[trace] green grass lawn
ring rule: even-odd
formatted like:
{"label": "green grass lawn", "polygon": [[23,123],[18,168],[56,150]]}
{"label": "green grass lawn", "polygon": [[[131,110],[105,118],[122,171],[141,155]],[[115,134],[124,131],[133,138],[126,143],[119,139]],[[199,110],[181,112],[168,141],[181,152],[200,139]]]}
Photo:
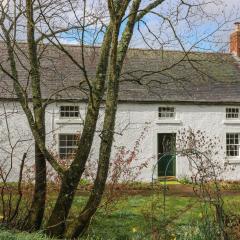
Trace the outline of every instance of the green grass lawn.
{"label": "green grass lawn", "polygon": [[[97,213],[84,239],[101,239],[105,240],[112,239],[126,240],[131,239],[151,239],[149,238],[153,224],[156,224],[158,227],[165,224],[170,221],[169,226],[179,227],[193,224],[201,220],[201,205],[196,198],[192,197],[166,196],[166,207],[165,216],[164,218],[163,203],[163,195],[145,196],[136,195],[138,196],[133,196],[125,197],[118,201],[116,205],[112,206],[108,209],[101,208]],[[30,235],[21,233],[19,234],[13,234],[9,232],[2,232],[0,235],[0,239],[9,240],[28,240],[46,239],[38,234]],[[79,212],[86,201],[87,197],[79,197],[81,196],[75,198],[74,207],[71,214],[74,215],[74,213]],[[240,203],[240,196],[232,196],[230,197],[225,197],[225,206],[232,206]]]}
{"label": "green grass lawn", "polygon": [[[90,236],[97,236],[103,239],[131,239],[135,236],[140,236],[149,235],[152,221],[161,222],[163,218],[163,198],[160,196],[131,196],[119,202],[113,212],[108,213],[102,210],[99,211],[90,228],[88,234]],[[194,198],[170,196],[166,198],[166,220],[171,219],[179,224],[186,224],[193,219],[197,219],[200,214],[200,207]]]}

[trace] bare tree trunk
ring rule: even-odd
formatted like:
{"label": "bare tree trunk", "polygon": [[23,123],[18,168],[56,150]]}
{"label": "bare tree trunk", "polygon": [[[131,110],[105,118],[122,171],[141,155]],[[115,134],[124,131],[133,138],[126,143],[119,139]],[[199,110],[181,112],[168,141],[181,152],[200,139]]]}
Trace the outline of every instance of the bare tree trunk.
{"label": "bare tree trunk", "polygon": [[[94,187],[92,192],[84,209],[81,213],[73,229],[73,234],[72,232],[70,238],[75,238],[85,233],[89,225],[90,221],[92,217],[95,213],[101,201],[103,193],[104,193],[105,185],[107,179],[109,167],[109,163],[114,134],[115,118],[117,107],[117,93],[113,94],[113,91],[110,90],[108,99],[107,99],[104,123],[100,152],[98,167],[97,176],[94,182]],[[116,83],[112,83],[115,87],[117,88]]]}
{"label": "bare tree trunk", "polygon": [[119,87],[119,80],[124,58],[125,58],[126,54],[133,32],[135,22],[137,14],[140,4],[141,0],[137,0],[132,4],[130,16],[131,15],[127,24],[121,40],[118,47],[118,40],[120,21],[121,23],[121,16],[119,16],[120,19],[115,19],[115,25],[113,30],[112,39],[112,46],[110,59],[109,64],[109,76],[107,88],[107,93],[105,113],[99,157],[98,169],[96,178],[94,182],[94,187],[89,198],[87,203],[85,207],[79,216],[77,221],[73,224],[72,232],[67,232],[66,235],[69,238],[76,238],[79,236],[84,234],[88,227],[92,217],[96,212],[101,201],[104,191],[108,174],[111,151],[112,145],[114,138],[115,120],[116,116],[117,106]]}
{"label": "bare tree trunk", "polygon": [[86,115],[84,128],[80,140],[79,147],[76,153],[76,157],[70,167],[65,173],[62,179],[62,182],[59,194],[52,213],[47,223],[46,231],[48,235],[53,236],[61,236],[64,234],[66,225],[66,219],[69,213],[75,193],[81,177],[85,169],[85,165],[89,155],[91,149],[94,136],[99,113],[99,110],[104,91],[105,79],[108,65],[108,61],[109,53],[111,46],[111,25],[110,23],[107,32],[105,35],[104,41],[101,49],[100,58],[97,70],[95,83],[94,81],[92,89],[92,95],[90,96],[87,113]]}
{"label": "bare tree trunk", "polygon": [[84,233],[87,229],[90,221],[92,217],[95,213],[100,203],[105,187],[106,180],[108,175],[109,166],[109,162],[111,151],[112,144],[113,140],[115,120],[116,107],[117,105],[115,96],[111,96],[111,102],[109,98],[110,103],[106,106],[106,113],[104,123],[103,134],[101,143],[100,156],[98,165],[98,169],[97,176],[94,183],[94,188],[83,211],[81,213],[70,237],[75,238]]}
{"label": "bare tree trunk", "polygon": [[45,206],[46,192],[46,162],[44,156],[41,152],[37,144],[35,144],[35,185],[33,198],[29,213],[25,227],[27,229],[31,231],[39,230],[40,229],[44,213]]}
{"label": "bare tree trunk", "polygon": [[[45,145],[45,109],[42,104],[41,87],[40,67],[39,64],[37,50],[37,45],[35,41],[35,29],[34,14],[33,5],[34,1],[30,0],[26,0],[27,30],[27,38],[29,58],[31,70],[30,72],[32,89],[33,105],[34,116],[37,129],[40,136]],[[28,217],[26,226],[28,230],[39,230],[42,222],[45,208],[46,194],[46,161],[37,143],[35,143],[35,186],[33,198]]]}
{"label": "bare tree trunk", "polygon": [[80,146],[84,146],[81,149],[82,151],[78,153],[79,162],[71,166],[69,170],[65,173],[63,177],[59,194],[52,213],[47,223],[47,228],[46,232],[52,236],[58,236],[58,237],[62,236],[65,230],[66,224],[66,219],[69,213],[75,193],[81,177],[85,169],[85,165],[91,148],[94,135],[99,111],[100,102],[97,98],[95,103],[94,101],[94,108],[91,106],[89,106],[83,133],[82,133],[80,141]]}
{"label": "bare tree trunk", "polygon": [[[42,140],[45,138],[45,120],[44,116],[45,114],[45,110],[42,106],[41,102],[40,83],[39,75],[35,74],[33,70],[31,73],[32,77],[32,86],[35,90],[35,93],[33,93],[33,101],[35,122],[28,106],[28,102],[24,101],[26,96],[23,93],[22,87],[18,81],[18,73],[15,60],[13,46],[12,48],[10,37],[6,29],[2,26],[6,39],[6,41],[10,63],[14,84],[14,88],[18,96],[22,107],[29,121],[29,125],[31,126],[31,123],[36,124],[36,128]],[[36,170],[37,168],[36,175],[40,168],[41,174],[36,177],[36,184],[33,197],[32,204],[30,208],[30,214],[29,219],[25,227],[28,229],[39,229],[43,218],[42,210],[43,212],[45,208],[46,183],[46,164],[45,160],[42,156],[38,154],[35,159]],[[36,56],[37,53],[35,52],[35,58],[34,62],[38,64]],[[31,49],[29,46],[29,55],[33,54]],[[37,145],[36,151],[39,152],[39,147],[38,149],[39,144],[35,144]],[[36,77],[38,77],[38,82],[39,83],[35,84]],[[30,215],[34,212],[34,216]],[[40,96],[35,96],[40,93]],[[36,46],[34,47],[35,51],[36,51]],[[37,91],[36,88],[40,88]]]}

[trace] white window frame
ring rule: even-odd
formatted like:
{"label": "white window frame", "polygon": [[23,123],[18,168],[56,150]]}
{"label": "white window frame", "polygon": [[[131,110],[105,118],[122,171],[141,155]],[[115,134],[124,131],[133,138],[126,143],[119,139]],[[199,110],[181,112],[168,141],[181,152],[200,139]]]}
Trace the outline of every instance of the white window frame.
{"label": "white window frame", "polygon": [[227,121],[228,120],[240,120],[240,108],[238,107],[226,107],[225,112]]}
{"label": "white window frame", "polygon": [[[226,135],[226,155],[228,159],[240,159],[240,132],[227,132]],[[235,154],[231,155],[231,152],[235,152],[238,154]]]}
{"label": "white window frame", "polygon": [[[61,140],[61,137],[64,136],[79,136],[79,134],[75,133],[59,133],[58,136],[58,152],[60,159],[71,159],[74,154],[75,153],[71,154],[68,154],[66,150],[66,152],[65,157],[60,155],[62,155],[65,153],[61,153],[61,149],[70,149],[77,150],[78,146],[77,144],[74,145],[69,145],[67,144],[64,146],[61,145],[61,141],[66,141],[67,143],[68,139],[64,140]],[[78,140],[74,140],[77,142],[75,143],[78,143]]]}
{"label": "white window frame", "polygon": [[[176,114],[175,107],[171,106],[159,106],[158,109],[158,119],[175,119]],[[162,110],[160,109],[165,110],[161,112],[160,110]],[[159,115],[161,114],[162,116]]]}
{"label": "white window frame", "polygon": [[[70,105],[70,104],[68,105],[60,105],[59,108],[59,117],[62,119],[66,119],[70,118],[71,119],[76,119],[80,118],[80,109],[78,105],[73,105],[75,104]],[[62,110],[62,108],[68,108],[68,110],[64,109],[66,110]],[[73,113],[73,116],[69,116],[72,114],[70,113]],[[65,113],[63,117],[62,114],[62,113]],[[73,108],[73,110],[70,109]],[[74,114],[77,113],[77,115]],[[67,112],[68,114],[66,114]],[[69,115],[67,116],[65,115]]]}

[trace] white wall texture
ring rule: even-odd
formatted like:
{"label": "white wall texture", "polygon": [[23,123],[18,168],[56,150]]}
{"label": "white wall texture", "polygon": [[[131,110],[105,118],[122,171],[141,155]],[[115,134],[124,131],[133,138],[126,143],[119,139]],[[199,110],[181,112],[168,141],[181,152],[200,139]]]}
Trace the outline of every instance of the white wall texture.
{"label": "white wall texture", "polygon": [[[138,154],[138,162],[143,162],[147,160],[149,163],[147,168],[142,169],[139,179],[145,181],[151,181],[153,168],[157,161],[157,133],[175,133],[184,128],[186,129],[190,127],[191,129],[205,131],[208,136],[220,138],[218,161],[223,167],[226,160],[226,132],[235,132],[240,133],[240,121],[226,121],[225,116],[225,108],[228,106],[220,105],[185,105],[175,104],[169,106],[175,106],[176,114],[175,120],[171,121],[160,121],[158,118],[158,106],[166,106],[162,104],[146,104],[120,103],[118,109],[117,116],[115,140],[113,149],[112,158],[115,157],[116,147],[123,146],[131,150],[144,128],[148,127],[144,138],[141,142],[140,151]],[[11,182],[17,179],[20,162],[24,152],[28,150],[28,155],[26,164],[33,165],[33,140],[24,114],[17,102],[0,102],[0,164],[7,170],[11,168],[11,158],[12,162]],[[58,133],[72,133],[81,132],[82,126],[82,120],[59,119],[59,106],[66,103],[55,103],[48,106],[46,112],[46,120],[47,142],[49,148],[57,151],[58,147]],[[180,178],[191,175],[189,164],[187,160],[183,158],[177,157],[176,164],[176,176]],[[230,159],[230,163],[236,170],[226,171],[222,178],[233,180],[240,180],[240,158],[238,159]],[[97,159],[97,151],[99,144],[99,130],[100,132],[103,116],[103,111],[101,111],[97,131],[94,142],[94,148],[90,160]],[[87,104],[79,103],[81,116],[84,119]],[[6,118],[8,123],[9,131],[7,131]]]}

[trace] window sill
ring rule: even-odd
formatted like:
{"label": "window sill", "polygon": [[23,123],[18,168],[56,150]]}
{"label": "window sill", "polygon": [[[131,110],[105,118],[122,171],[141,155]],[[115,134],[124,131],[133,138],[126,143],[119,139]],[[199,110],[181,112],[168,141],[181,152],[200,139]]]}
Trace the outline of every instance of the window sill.
{"label": "window sill", "polygon": [[228,164],[240,164],[240,157],[236,157],[238,158],[227,158],[225,163]]}
{"label": "window sill", "polygon": [[83,124],[83,121],[80,119],[59,119],[54,121],[56,122],[54,123],[59,124]]}
{"label": "window sill", "polygon": [[238,125],[239,124],[240,126],[240,119],[238,120],[239,119],[235,120],[225,120],[224,119],[223,124],[230,125]]}
{"label": "window sill", "polygon": [[173,119],[159,119],[154,122],[157,124],[177,124],[177,125],[182,123],[182,121],[181,120]]}

